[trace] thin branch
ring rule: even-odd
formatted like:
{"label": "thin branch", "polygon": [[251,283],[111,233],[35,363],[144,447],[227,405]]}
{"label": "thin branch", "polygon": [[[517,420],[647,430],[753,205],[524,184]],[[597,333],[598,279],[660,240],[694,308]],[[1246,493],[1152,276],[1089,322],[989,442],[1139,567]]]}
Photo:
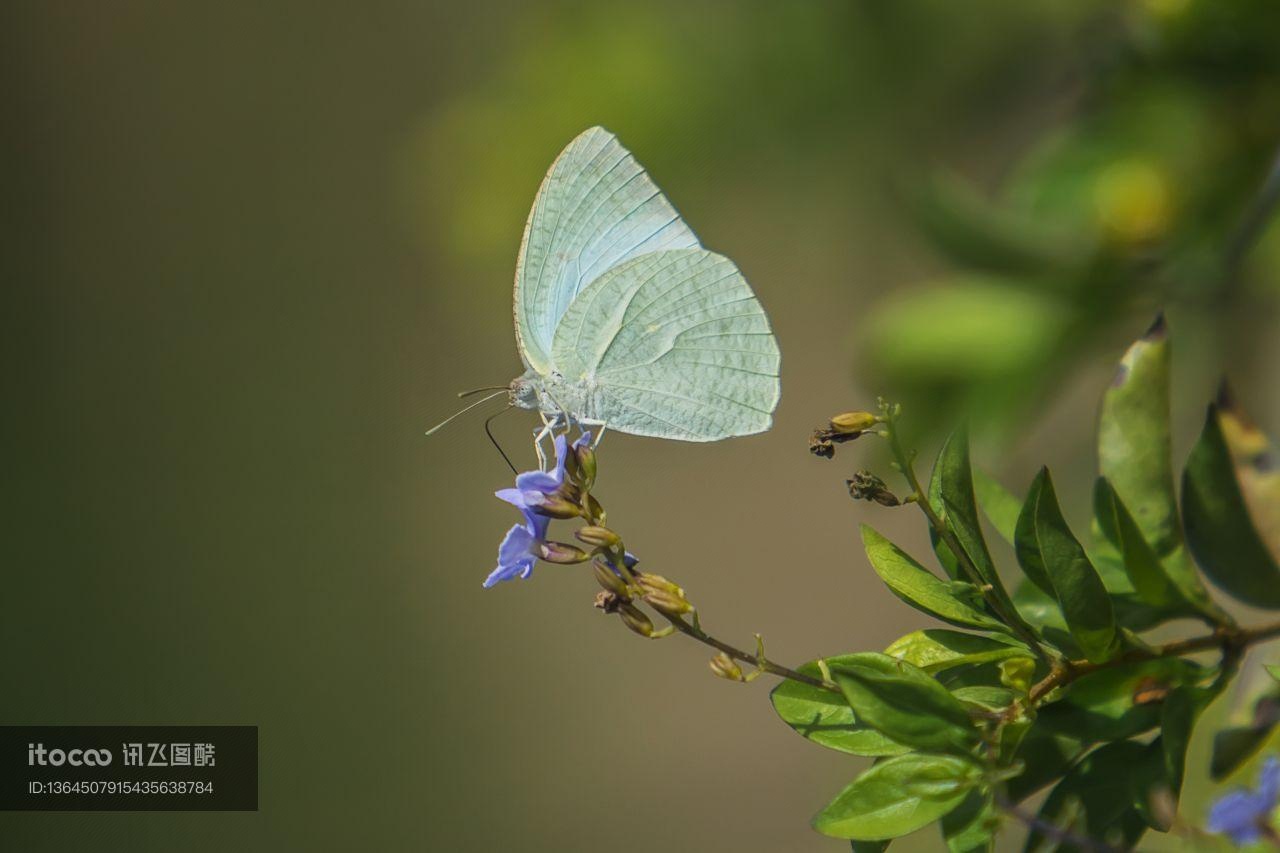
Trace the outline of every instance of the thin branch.
{"label": "thin branch", "polygon": [[1098,853],[1122,853],[1121,849],[1059,826],[1021,808],[1002,794],[997,793],[994,798],[994,802],[1001,810],[1041,835],[1060,843],[1069,844]]}
{"label": "thin branch", "polygon": [[768,660],[762,656],[751,654],[735,647],[707,633],[700,628],[685,621],[677,616],[667,616],[668,621],[681,633],[718,650],[740,662],[756,666],[761,670],[776,676],[799,682],[820,689],[840,694],[840,689],[835,683],[812,677]]}

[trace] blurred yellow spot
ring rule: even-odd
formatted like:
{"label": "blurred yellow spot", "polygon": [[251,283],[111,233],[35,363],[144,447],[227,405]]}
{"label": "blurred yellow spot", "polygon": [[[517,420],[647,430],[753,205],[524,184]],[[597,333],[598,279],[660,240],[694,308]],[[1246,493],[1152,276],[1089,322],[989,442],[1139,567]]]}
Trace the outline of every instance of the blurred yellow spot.
{"label": "blurred yellow spot", "polygon": [[1113,239],[1125,243],[1141,243],[1156,239],[1166,233],[1173,215],[1173,199],[1166,173],[1148,160],[1125,160],[1110,165],[1097,177],[1093,190],[1094,203],[1100,222]]}
{"label": "blurred yellow spot", "polygon": [[1153,17],[1164,18],[1171,18],[1183,14],[1191,4],[1191,0],[1139,0],[1141,6]]}

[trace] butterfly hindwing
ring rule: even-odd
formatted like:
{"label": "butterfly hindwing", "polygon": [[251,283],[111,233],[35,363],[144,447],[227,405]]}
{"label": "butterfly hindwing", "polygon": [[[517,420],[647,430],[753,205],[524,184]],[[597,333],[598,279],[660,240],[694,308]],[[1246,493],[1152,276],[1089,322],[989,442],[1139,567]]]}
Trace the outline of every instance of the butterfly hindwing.
{"label": "butterfly hindwing", "polygon": [[584,383],[592,390],[589,416],[606,422],[610,428],[632,433],[694,441],[708,441],[767,430],[780,394],[778,348],[763,309],[734,263],[722,256],[699,248],[652,252],[621,263],[590,283],[569,306],[553,336],[552,362],[568,384]]}
{"label": "butterfly hindwing", "polygon": [[551,347],[557,326],[576,296],[608,270],[636,256],[657,251],[698,246],[699,241],[635,159],[610,132],[595,126],[576,137],[555,161],[539,189],[527,223],[517,263],[514,311],[518,345],[526,366],[543,375],[551,369]]}

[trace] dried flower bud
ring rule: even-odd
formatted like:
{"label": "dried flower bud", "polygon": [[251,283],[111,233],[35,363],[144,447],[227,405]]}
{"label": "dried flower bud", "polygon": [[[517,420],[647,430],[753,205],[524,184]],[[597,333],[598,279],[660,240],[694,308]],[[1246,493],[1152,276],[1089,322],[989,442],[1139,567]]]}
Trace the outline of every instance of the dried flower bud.
{"label": "dried flower bud", "polygon": [[640,610],[629,602],[619,602],[618,612],[626,626],[632,631],[645,637],[652,637],[654,633],[654,627],[652,621]]}
{"label": "dried flower bud", "polygon": [[612,550],[618,548],[621,544],[621,539],[617,534],[607,528],[600,526],[591,525],[582,527],[574,533],[580,541],[592,546]]}
{"label": "dried flower bud", "polygon": [[863,470],[856,473],[853,478],[846,481],[850,495],[853,499],[873,501],[884,506],[890,507],[899,505],[900,501],[887,487],[883,480],[868,471]]}
{"label": "dried flower bud", "polygon": [[878,418],[872,413],[861,411],[838,414],[830,419],[830,427],[832,431],[842,434],[861,433],[871,428],[878,422]]}
{"label": "dried flower bud", "polygon": [[593,570],[596,578],[601,587],[623,600],[629,600],[630,596],[625,581],[611,568],[598,559],[593,562]]}
{"label": "dried flower bud", "polygon": [[622,600],[614,593],[607,591],[598,592],[592,605],[607,614],[616,613],[622,602]]}
{"label": "dried flower bud", "polygon": [[575,564],[587,561],[591,557],[588,553],[570,544],[550,541],[539,544],[539,556],[547,562],[559,564]]}
{"label": "dried flower bud", "polygon": [[822,437],[823,433],[820,431],[815,431],[810,440],[809,446],[809,450],[812,454],[821,458],[830,459],[834,457],[835,451],[834,443]]}
{"label": "dried flower bud", "polygon": [[596,454],[592,448],[584,445],[574,447],[573,452],[579,471],[579,482],[583,490],[589,492],[593,486],[596,478],[597,468]]}
{"label": "dried flower bud", "polygon": [[531,491],[525,493],[526,502],[531,510],[537,514],[556,519],[569,519],[581,516],[582,511],[580,506],[569,501],[557,494],[545,495],[538,492]]}
{"label": "dried flower bud", "polygon": [[745,680],[742,670],[735,661],[722,651],[712,659],[709,664],[712,671],[716,676],[728,680],[741,682]]}

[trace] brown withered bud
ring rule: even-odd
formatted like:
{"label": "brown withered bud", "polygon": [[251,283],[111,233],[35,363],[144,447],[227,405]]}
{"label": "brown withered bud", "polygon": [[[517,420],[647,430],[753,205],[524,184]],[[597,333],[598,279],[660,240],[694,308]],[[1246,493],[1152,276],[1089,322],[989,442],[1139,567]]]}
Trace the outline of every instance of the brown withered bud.
{"label": "brown withered bud", "polygon": [[607,614],[617,613],[622,601],[616,594],[607,591],[597,593],[593,605]]}
{"label": "brown withered bud", "polygon": [[746,680],[741,669],[735,661],[722,651],[712,659],[709,664],[711,671],[718,677],[733,681],[741,682]]}
{"label": "brown withered bud", "polygon": [[575,532],[575,536],[585,544],[610,550],[616,549],[621,543],[621,539],[617,534],[605,527],[592,525],[583,527]]}
{"label": "brown withered bud", "polygon": [[888,507],[898,506],[901,502],[887,487],[883,480],[868,471],[863,470],[856,473],[853,478],[846,481],[850,496],[857,500],[869,500]]}
{"label": "brown withered bud", "polygon": [[623,621],[630,630],[645,637],[654,637],[654,627],[652,621],[640,610],[629,602],[619,602],[617,610]]}
{"label": "brown withered bud", "polygon": [[1171,691],[1171,686],[1151,676],[1144,676],[1135,686],[1132,697],[1133,703],[1137,705],[1143,705],[1159,703],[1165,699]]}
{"label": "brown withered bud", "polygon": [[878,422],[878,417],[869,412],[860,411],[839,414],[830,419],[830,430],[842,434],[855,434],[859,435],[875,426]]}
{"label": "brown withered bud", "polygon": [[590,559],[590,554],[570,544],[550,541],[540,544],[538,549],[540,558],[548,562],[568,565],[581,563]]}
{"label": "brown withered bud", "polygon": [[810,452],[816,456],[823,458],[830,459],[834,457],[835,449],[834,444],[829,440],[823,437],[823,430],[815,430],[810,439],[809,448]]}
{"label": "brown withered bud", "polygon": [[623,600],[630,600],[630,595],[626,584],[611,567],[604,564],[601,560],[597,559],[593,563],[593,572],[600,586],[608,592]]}

